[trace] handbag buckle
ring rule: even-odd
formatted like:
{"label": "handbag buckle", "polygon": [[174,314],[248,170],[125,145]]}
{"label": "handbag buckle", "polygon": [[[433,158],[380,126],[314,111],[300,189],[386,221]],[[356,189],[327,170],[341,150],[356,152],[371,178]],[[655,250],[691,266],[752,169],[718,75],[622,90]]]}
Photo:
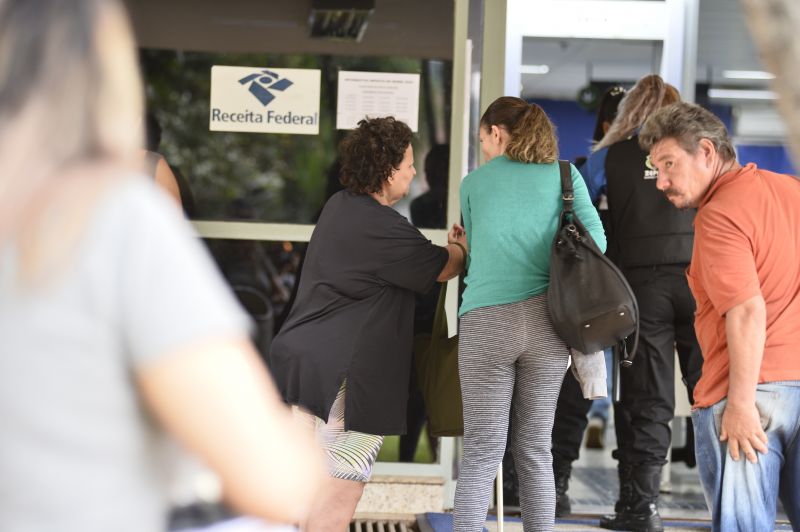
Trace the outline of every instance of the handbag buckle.
{"label": "handbag buckle", "polygon": [[583,239],[575,224],[570,224],[566,226],[567,233],[573,238],[577,241],[579,242]]}

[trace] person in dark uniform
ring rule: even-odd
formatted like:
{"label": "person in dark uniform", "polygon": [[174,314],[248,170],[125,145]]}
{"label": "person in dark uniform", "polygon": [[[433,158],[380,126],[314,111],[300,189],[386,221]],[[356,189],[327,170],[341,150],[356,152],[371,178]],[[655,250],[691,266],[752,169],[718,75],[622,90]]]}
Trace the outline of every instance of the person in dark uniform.
{"label": "person in dark uniform", "polygon": [[608,199],[609,242],[607,254],[622,270],[635,293],[640,310],[640,338],[636,357],[631,367],[620,369],[621,399],[615,407],[616,449],[612,455],[618,460],[620,491],[614,514],[601,519],[600,526],[607,529],[639,531],[659,531],[663,529],[657,507],[662,466],[666,463],[671,440],[670,422],[674,414],[674,354],[677,347],[679,361],[691,402],[693,389],[700,376],[702,357],[693,326],[695,306],[685,275],[692,253],[694,210],[680,210],[674,207],[655,186],[658,173],[638,143],[637,131],[652,113],[662,107],[680,100],[678,91],[656,75],[648,75],[638,81],[621,102],[618,115],[605,136],[595,147],[587,162],[585,178],[593,200],[604,192]]}
{"label": "person in dark uniform", "polygon": [[[588,421],[587,417],[594,402],[584,398],[580,387],[572,372],[568,371],[565,375],[558,400],[552,436],[552,446],[553,464],[556,492],[556,517],[562,517],[571,513],[571,504],[567,492],[572,469],[572,463],[579,458],[580,447]],[[593,144],[599,142],[610,128],[617,113],[619,104],[625,95],[625,89],[619,86],[612,86],[605,91],[600,101],[593,137]],[[607,209],[599,210],[600,218],[608,236]],[[610,406],[610,399],[606,406],[605,417]]]}
{"label": "person in dark uniform", "polygon": [[269,364],[284,401],[297,407],[295,413],[315,430],[327,456],[330,479],[303,527],[308,530],[340,531],[348,527],[385,435],[405,433],[406,405],[412,350],[414,295],[429,292],[436,282],[453,278],[463,271],[468,248],[463,228],[455,224],[448,235],[447,247],[435,246],[391,206],[406,195],[415,173],[411,143],[412,133],[406,124],[389,117],[363,120],[340,145],[342,190],[327,200],[310,240],[295,301],[270,350]]}

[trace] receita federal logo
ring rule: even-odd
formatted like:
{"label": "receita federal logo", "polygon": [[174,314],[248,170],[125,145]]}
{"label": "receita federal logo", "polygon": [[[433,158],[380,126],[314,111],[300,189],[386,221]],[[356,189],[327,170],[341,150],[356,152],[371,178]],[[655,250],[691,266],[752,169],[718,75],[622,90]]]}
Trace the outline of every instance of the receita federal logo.
{"label": "receita federal logo", "polygon": [[287,69],[264,66],[226,66],[216,65],[211,68],[211,93],[209,115],[209,130],[216,131],[300,134],[319,134],[319,116],[321,71],[317,69]]}
{"label": "receita federal logo", "polygon": [[261,102],[263,106],[266,106],[276,98],[271,91],[277,91],[282,92],[294,84],[287,78],[281,78],[277,73],[265,69],[260,71],[246,76],[239,80],[239,83],[243,85],[249,85],[248,90]]}
{"label": "receita federal logo", "polygon": [[654,166],[651,159],[650,155],[648,153],[645,163],[646,169],[643,176],[645,180],[652,179],[658,179],[658,170]]}

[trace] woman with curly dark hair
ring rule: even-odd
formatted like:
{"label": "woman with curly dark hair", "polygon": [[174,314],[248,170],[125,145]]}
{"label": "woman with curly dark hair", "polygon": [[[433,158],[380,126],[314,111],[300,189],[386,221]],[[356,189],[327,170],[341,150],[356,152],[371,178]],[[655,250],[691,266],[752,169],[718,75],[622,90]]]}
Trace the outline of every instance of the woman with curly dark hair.
{"label": "woman with curly dark hair", "polygon": [[455,224],[449,234],[447,247],[435,246],[391,206],[406,195],[415,173],[410,130],[406,124],[389,117],[363,120],[340,145],[342,170],[340,179],[345,189],[333,195],[326,203],[310,241],[294,305],[271,348],[270,365],[282,395],[316,431],[325,450],[331,478],[304,528],[310,531],[346,529],[376,460],[384,435],[404,433],[411,358],[415,293],[428,293],[436,281],[447,281],[463,271],[467,253],[464,229]]}

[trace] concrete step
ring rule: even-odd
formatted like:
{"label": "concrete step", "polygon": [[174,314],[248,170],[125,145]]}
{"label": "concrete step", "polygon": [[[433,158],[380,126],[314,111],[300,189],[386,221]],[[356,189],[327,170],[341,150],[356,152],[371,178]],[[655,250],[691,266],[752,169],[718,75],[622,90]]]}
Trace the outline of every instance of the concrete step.
{"label": "concrete step", "polygon": [[394,519],[413,520],[416,514],[428,512],[443,512],[443,493],[444,479],[439,477],[421,476],[402,476],[374,475],[365,487],[364,493],[356,509],[354,519],[360,519],[364,516],[390,516]]}

